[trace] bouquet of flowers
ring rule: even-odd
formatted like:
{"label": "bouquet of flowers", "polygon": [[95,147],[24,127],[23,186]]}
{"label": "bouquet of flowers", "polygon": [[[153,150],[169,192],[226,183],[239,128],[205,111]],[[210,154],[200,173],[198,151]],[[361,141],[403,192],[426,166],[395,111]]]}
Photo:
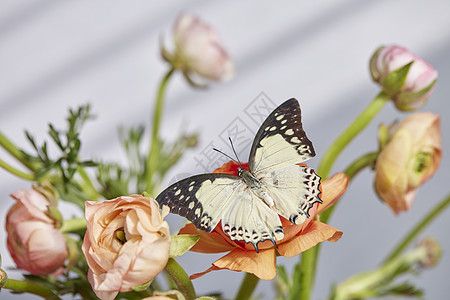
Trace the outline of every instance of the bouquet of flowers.
{"label": "bouquet of flowers", "polygon": [[[364,169],[373,170],[375,190],[381,201],[396,215],[412,208],[417,189],[432,177],[440,165],[442,152],[439,114],[416,111],[426,105],[434,90],[438,72],[424,60],[402,47],[391,45],[377,48],[369,62],[372,79],[380,86],[380,92],[332,143],[324,153],[317,153],[320,161],[317,169],[309,168],[304,162],[316,154],[312,142],[308,139],[301,121],[301,106],[297,100],[281,101],[261,125],[254,139],[248,163],[213,148],[229,161],[214,171],[180,180],[169,187],[162,186],[167,173],[183,156],[185,151],[196,146],[198,134],[183,133],[174,143],[167,143],[160,132],[166,90],[173,74],[180,72],[192,87],[203,89],[215,81],[226,81],[234,76],[234,64],[214,29],[195,16],[181,14],[174,26],[172,46],[161,45],[161,56],[169,64],[157,90],[149,136],[150,146],[141,145],[146,130],[142,127],[119,131],[128,160],[128,165],[80,157],[82,126],[92,118],[89,104],[69,111],[65,130],[49,124],[47,142],[40,143],[29,132],[25,132],[33,151],[26,151],[16,146],[6,133],[0,132],[0,146],[22,166],[17,168],[0,157],[0,168],[31,183],[23,189],[12,193],[11,205],[5,220],[8,251],[24,278],[10,278],[5,265],[0,271],[0,287],[18,293],[30,293],[48,299],[59,299],[66,294],[87,299],[223,299],[221,294],[197,295],[194,287],[195,279],[201,276],[215,276],[209,272],[226,269],[246,273],[235,299],[250,299],[259,280],[273,280],[278,299],[310,299],[322,242],[339,242],[344,232],[329,225],[329,220],[344,194],[351,196],[349,183]],[[374,270],[366,270],[330,287],[329,300],[362,299],[392,295],[423,296],[422,290],[404,278],[438,264],[441,254],[439,243],[430,237],[417,242],[418,234],[450,205],[449,195],[428,212],[422,218]],[[411,112],[401,122],[379,125],[378,148],[369,153],[355,153],[356,159],[340,172],[330,174],[336,160],[349,143],[360,134],[389,101],[401,112]],[[227,253],[202,272],[188,275],[176,259],[188,251],[207,253]],[[62,200],[74,204],[85,214],[83,218],[63,218],[58,205]],[[171,212],[186,218],[187,223],[172,236],[165,218]],[[298,257],[298,263],[290,270],[277,262],[277,256]]]}

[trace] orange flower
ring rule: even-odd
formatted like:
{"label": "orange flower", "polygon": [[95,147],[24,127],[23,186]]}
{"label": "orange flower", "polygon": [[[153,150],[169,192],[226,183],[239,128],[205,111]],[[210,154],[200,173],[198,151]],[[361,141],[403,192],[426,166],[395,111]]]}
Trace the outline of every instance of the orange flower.
{"label": "orange flower", "polygon": [[[320,213],[334,203],[346,190],[349,180],[347,176],[343,173],[338,173],[327,179],[321,182],[321,199],[323,202],[319,207],[319,203],[314,204],[310,211],[311,216],[301,224],[296,225],[280,216],[284,232],[284,238],[277,242],[277,249],[270,240],[258,243],[259,253],[255,251],[253,245],[247,244],[243,241],[232,241],[223,231],[220,223],[209,233],[197,229],[191,222],[180,230],[179,234],[197,234],[202,236],[199,241],[190,251],[205,253],[217,253],[231,251],[221,258],[214,262],[210,268],[203,272],[191,275],[190,278],[194,279],[215,270],[226,269],[251,273],[262,279],[269,280],[273,279],[276,275],[276,256],[281,255],[287,257],[293,257],[311,248],[317,244],[326,240],[334,242],[340,239],[343,233],[339,230],[332,227],[324,223],[314,220],[315,216]],[[213,173],[224,173],[236,175],[238,166],[235,162],[230,162],[225,164]],[[243,168],[248,169],[248,164],[243,164]]]}

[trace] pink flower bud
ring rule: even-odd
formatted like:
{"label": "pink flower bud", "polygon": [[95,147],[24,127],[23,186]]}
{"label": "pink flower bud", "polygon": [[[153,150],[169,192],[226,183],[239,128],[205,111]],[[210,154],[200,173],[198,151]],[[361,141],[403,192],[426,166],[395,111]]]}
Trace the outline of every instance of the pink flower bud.
{"label": "pink flower bud", "polygon": [[174,53],[170,53],[163,48],[163,57],[172,64],[174,68],[181,69],[189,81],[192,81],[191,75],[194,74],[211,80],[224,81],[231,79],[234,74],[234,64],[220,42],[217,32],[211,27],[195,16],[182,14],[178,18],[175,24],[174,31],[174,37],[175,49]]}
{"label": "pink flower bud", "polygon": [[63,265],[68,255],[63,234],[55,227],[55,220],[48,215],[48,208],[49,202],[42,194],[34,190],[31,189],[27,190],[21,190],[11,195],[17,202],[9,210],[6,217],[7,245],[9,251],[18,268],[25,270],[32,274],[41,276],[50,274],[54,276],[62,275],[63,269]]}
{"label": "pink flower bud", "polygon": [[431,113],[417,113],[408,117],[399,124],[397,129],[378,157],[375,168],[375,189],[380,198],[396,213],[407,210],[411,207],[415,194],[416,189],[430,178],[436,171],[440,163],[442,150],[441,141],[440,120],[439,116]]}
{"label": "pink flower bud", "polygon": [[381,85],[383,89],[393,100],[397,108],[402,111],[408,111],[415,110],[425,105],[428,99],[434,90],[434,85],[438,77],[438,73],[434,68],[421,58],[416,56],[407,50],[399,46],[391,45],[392,46],[381,47],[375,52],[370,61],[370,70],[373,80]]}
{"label": "pink flower bud", "polygon": [[87,227],[82,249],[90,269],[88,274],[88,278],[97,296],[102,299],[113,299],[119,291],[124,292],[130,291],[134,287],[143,285],[154,279],[163,269],[167,263],[169,257],[170,239],[169,227],[160,212],[157,204],[153,199],[137,195],[133,195],[100,202],[87,201],[85,212]]}

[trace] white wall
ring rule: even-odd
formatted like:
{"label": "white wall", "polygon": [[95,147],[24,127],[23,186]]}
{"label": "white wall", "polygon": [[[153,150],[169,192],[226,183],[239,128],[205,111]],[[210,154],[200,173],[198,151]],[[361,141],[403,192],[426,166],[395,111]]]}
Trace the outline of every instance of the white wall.
{"label": "white wall", "polygon": [[[157,84],[167,67],[158,56],[159,35],[170,35],[173,20],[183,11],[197,14],[217,29],[237,65],[237,75],[230,83],[213,85],[206,91],[192,90],[178,74],[170,84],[161,133],[168,139],[173,139],[182,127],[201,132],[201,141],[168,176],[168,180],[180,174],[204,172],[193,160],[212,141],[218,141],[219,135],[262,91],[277,104],[291,97],[299,98],[302,107],[304,127],[319,154],[310,163],[314,168],[330,143],[368,103],[378,93],[378,87],[371,82],[368,70],[368,58],[379,45],[394,43],[402,45],[429,61],[440,73],[437,89],[424,110],[441,114],[444,149],[443,161],[438,173],[419,192],[411,211],[397,217],[377,199],[372,189],[372,173],[366,170],[354,180],[331,220],[332,225],[344,231],[344,237],[337,243],[325,243],[318,271],[314,299],[325,299],[331,284],[341,281],[354,273],[375,267],[410,227],[449,191],[449,129],[450,31],[450,2],[443,0],[356,1],[255,1],[213,2],[209,1],[157,2],[136,1],[3,1],[0,11],[0,130],[19,145],[25,146],[24,128],[43,139],[49,122],[62,126],[68,109],[90,101],[97,118],[87,125],[83,133],[83,155],[90,157],[122,161],[125,157],[119,146],[116,129],[120,125],[130,126],[149,122]],[[449,241],[450,211],[446,211],[424,233],[436,237],[446,250],[439,266],[423,273],[413,281],[427,290],[426,299],[444,299],[448,289],[446,283],[450,275]],[[376,129],[379,123],[405,117],[388,104],[362,136],[358,137],[342,155],[334,170],[341,170],[357,155],[374,150],[376,146]],[[233,296],[243,275],[229,271],[219,271],[196,280],[194,284],[199,294],[222,290],[228,298]],[[28,184],[0,170],[1,223],[12,200],[7,196],[16,189],[27,188]],[[190,274],[207,268],[220,255],[188,254],[179,260]],[[256,291],[264,300],[273,298],[273,282],[260,282]],[[4,235],[0,234],[3,267],[14,267],[6,249]],[[172,217],[168,220],[174,230],[181,224],[181,218]],[[297,262],[298,258],[279,259],[280,263],[290,266]],[[0,158],[6,159],[7,155],[0,151]],[[226,144],[217,143],[217,147],[226,148]],[[73,212],[66,207],[64,212],[69,215]]]}

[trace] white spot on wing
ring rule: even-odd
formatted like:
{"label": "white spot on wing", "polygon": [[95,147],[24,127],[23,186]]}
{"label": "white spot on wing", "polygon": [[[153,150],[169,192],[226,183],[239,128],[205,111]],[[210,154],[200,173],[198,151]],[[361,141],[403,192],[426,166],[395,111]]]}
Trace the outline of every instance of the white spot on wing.
{"label": "white spot on wing", "polygon": [[289,130],[286,130],[285,134],[288,135],[293,135],[294,133],[295,132],[291,129],[287,129]]}

